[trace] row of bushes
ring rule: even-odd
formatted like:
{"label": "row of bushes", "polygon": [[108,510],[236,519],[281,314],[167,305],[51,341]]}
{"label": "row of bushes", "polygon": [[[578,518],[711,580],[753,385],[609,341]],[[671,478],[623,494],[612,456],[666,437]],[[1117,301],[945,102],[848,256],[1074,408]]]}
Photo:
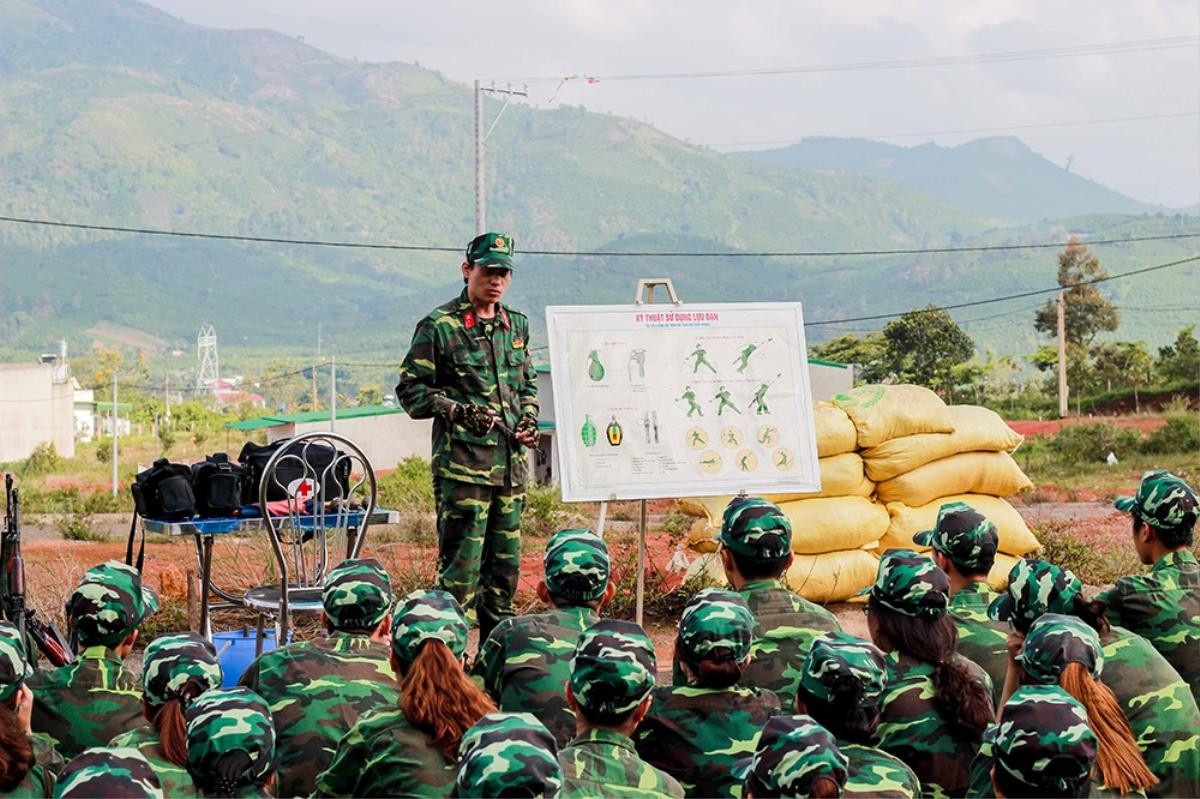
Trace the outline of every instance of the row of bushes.
{"label": "row of bushes", "polygon": [[[1144,436],[1136,429],[1108,423],[1069,425],[1059,431],[1048,445],[1061,460],[1078,463],[1102,462],[1111,451],[1121,458],[1134,454],[1162,455],[1200,453],[1200,415],[1193,413],[1175,413],[1167,415],[1165,425]],[[1041,443],[1034,438],[1028,444],[1037,448]]]}

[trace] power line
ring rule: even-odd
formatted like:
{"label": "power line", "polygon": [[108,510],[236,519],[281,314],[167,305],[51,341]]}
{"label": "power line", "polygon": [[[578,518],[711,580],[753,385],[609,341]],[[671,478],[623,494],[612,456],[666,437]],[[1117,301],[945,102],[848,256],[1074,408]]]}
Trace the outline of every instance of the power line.
{"label": "power line", "polygon": [[[1070,245],[1070,240],[1036,243],[863,250],[773,251],[672,251],[524,250],[518,254],[526,256],[585,257],[742,258],[883,256],[1026,250],[1060,248]],[[222,240],[242,242],[363,249],[461,253],[465,248],[456,246],[417,245],[310,239],[297,239],[152,228],[128,227],[0,215],[0,222],[104,232]],[[1077,243],[1092,246],[1200,238],[1200,232],[1088,240],[1079,239]]]}

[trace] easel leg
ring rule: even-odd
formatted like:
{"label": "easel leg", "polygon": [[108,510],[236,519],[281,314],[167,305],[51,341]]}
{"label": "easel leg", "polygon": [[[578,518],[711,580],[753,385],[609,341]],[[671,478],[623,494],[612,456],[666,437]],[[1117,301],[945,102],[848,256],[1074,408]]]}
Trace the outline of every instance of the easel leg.
{"label": "easel leg", "polygon": [[640,500],[640,518],[638,544],[638,553],[635,620],[639,626],[643,626],[644,614],[644,599],[646,555],[647,513],[647,500]]}
{"label": "easel leg", "polygon": [[213,540],[212,536],[203,536],[203,556],[201,582],[200,615],[199,626],[201,635],[211,642],[212,638],[212,632],[210,620],[209,607],[211,588],[211,575]]}

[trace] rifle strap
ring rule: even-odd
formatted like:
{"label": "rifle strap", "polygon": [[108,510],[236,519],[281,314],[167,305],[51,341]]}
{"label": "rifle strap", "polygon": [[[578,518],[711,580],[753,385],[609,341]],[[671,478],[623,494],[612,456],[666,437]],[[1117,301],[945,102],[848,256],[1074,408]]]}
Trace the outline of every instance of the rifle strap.
{"label": "rifle strap", "polygon": [[[134,565],[133,552],[133,547],[137,529],[138,515],[136,508],[132,514],[130,529],[128,534],[126,558],[125,559],[126,565]],[[142,572],[144,563],[145,543],[145,530],[143,526],[136,564],[136,569],[139,574]]]}

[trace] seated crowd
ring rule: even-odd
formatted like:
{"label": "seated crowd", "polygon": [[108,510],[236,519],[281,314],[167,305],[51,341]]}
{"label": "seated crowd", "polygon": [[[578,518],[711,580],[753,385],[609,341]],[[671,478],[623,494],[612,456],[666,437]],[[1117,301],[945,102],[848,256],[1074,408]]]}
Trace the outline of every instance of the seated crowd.
{"label": "seated crowd", "polygon": [[726,508],[719,539],[729,590],[705,589],[690,598],[678,623],[669,682],[661,686],[654,644],[638,624],[601,617],[614,592],[607,546],[586,530],[563,530],[547,541],[538,593],[549,611],[506,619],[495,627],[468,668],[468,617],[449,592],[423,589],[396,599],[387,573],[375,559],[346,560],[327,575],[323,595],[325,636],[263,653],[229,689],[211,642],[189,632],[150,641],[137,679],[123,666],[157,600],[134,569],[113,561],[89,569],[66,608],[80,651],[74,664],[35,673],[17,628],[0,622],[0,797],[274,796],[976,797],[1200,796],[1200,569],[1192,548],[1198,496],[1182,479],[1155,471],[1117,508],[1131,514],[1134,548],[1149,572],[1123,578],[1090,602],[1072,572],[1036,558],[1016,564],[1002,593],[986,585],[998,543],[994,525],[963,502],[943,506],[934,529],[914,537],[933,557],[906,549],[882,553],[876,583],[863,593],[869,640],[845,633],[833,615],[789,591],[781,580],[792,560],[790,522],[763,498],[739,497]]}

